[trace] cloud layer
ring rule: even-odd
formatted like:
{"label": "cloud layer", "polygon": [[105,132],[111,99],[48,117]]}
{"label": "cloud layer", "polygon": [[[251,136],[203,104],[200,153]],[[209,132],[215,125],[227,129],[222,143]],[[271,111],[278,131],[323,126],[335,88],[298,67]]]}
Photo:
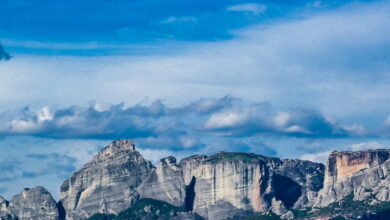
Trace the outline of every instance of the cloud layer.
{"label": "cloud layer", "polygon": [[365,135],[364,128],[357,126],[343,126],[332,120],[328,119],[316,110],[303,108],[296,108],[285,110],[279,110],[266,103],[259,103],[249,104],[240,99],[227,96],[219,99],[203,99],[181,107],[173,108],[166,106],[162,101],[155,101],[150,106],[138,105],[127,107],[123,104],[114,105],[94,103],[84,106],[74,106],[66,108],[52,109],[47,106],[35,112],[27,107],[11,114],[6,112],[0,115],[1,122],[0,135],[29,135],[43,137],[65,139],[106,139],[129,138],[161,138],[166,136],[180,139],[183,148],[195,146],[198,141],[187,136],[191,135],[228,136],[226,137],[242,136],[268,135],[277,136],[289,136],[301,138],[338,138]]}

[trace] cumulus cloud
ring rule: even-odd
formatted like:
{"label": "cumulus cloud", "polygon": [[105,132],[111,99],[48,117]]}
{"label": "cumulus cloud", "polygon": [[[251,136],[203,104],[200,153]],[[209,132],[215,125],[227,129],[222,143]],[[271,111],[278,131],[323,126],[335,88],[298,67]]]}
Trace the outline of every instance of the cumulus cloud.
{"label": "cumulus cloud", "polygon": [[[317,111],[304,108],[296,108],[288,110],[278,110],[266,103],[247,104],[237,98],[227,96],[219,99],[202,99],[181,107],[168,107],[161,101],[156,101],[149,105],[142,105],[138,104],[127,108],[123,103],[114,105],[93,103],[85,106],[74,106],[66,108],[53,109],[46,107],[34,112],[28,107],[24,108],[16,115],[0,114],[0,135],[28,135],[55,138],[117,139],[115,138],[139,138],[142,143],[158,145],[164,144],[173,148],[194,148],[204,146],[199,139],[204,135],[241,136],[266,135],[276,135],[309,138],[338,138],[356,135],[363,135],[360,130],[350,126],[343,127],[336,122],[327,118]],[[357,129],[360,133],[355,132]]]}
{"label": "cumulus cloud", "polygon": [[228,11],[240,12],[244,12],[251,13],[255,15],[258,15],[266,11],[266,6],[264,5],[259,4],[255,3],[245,3],[247,4],[242,4],[232,5],[228,7],[227,8]]}
{"label": "cumulus cloud", "polygon": [[308,108],[296,108],[284,110],[274,108],[271,104],[262,102],[250,104],[238,98],[228,96],[218,99],[202,99],[180,107],[169,107],[161,101],[156,101],[148,105],[137,104],[127,108],[124,104],[106,104],[92,103],[88,105],[53,109],[49,107],[44,107],[36,112],[26,107],[17,112],[11,111],[0,114],[0,134],[4,136],[11,135],[27,135],[43,137],[67,139],[71,138],[82,139],[100,139],[137,138],[141,144],[148,146],[159,146],[174,149],[192,149],[204,147],[202,139],[215,136],[235,137],[266,136],[279,136],[303,138],[333,138],[364,137],[368,134],[362,125],[342,125],[335,120],[325,116],[318,111]]}
{"label": "cumulus cloud", "polygon": [[355,135],[351,129],[348,130],[334,122],[326,118],[320,113],[314,110],[302,108],[297,108],[285,111],[277,111],[268,104],[264,103],[247,106],[227,110],[212,114],[204,124],[203,129],[214,132],[221,135],[228,136],[234,135],[241,136],[247,136],[261,133],[266,134],[281,135],[298,137],[319,138],[331,138],[346,137]]}
{"label": "cumulus cloud", "polygon": [[[138,104],[131,107],[125,107],[123,103],[118,105],[93,103],[83,106],[73,106],[66,108],[51,109],[50,107],[44,107],[38,111],[34,111],[27,107],[20,109],[17,113],[11,111],[0,114],[0,134],[5,135],[28,135],[55,138],[82,138],[95,139],[138,138],[158,138],[158,136],[163,134],[178,137],[181,146],[189,148],[199,144],[196,139],[187,136],[186,126],[177,118],[192,114],[201,116],[209,114],[231,106],[235,99],[227,96],[220,99],[201,99],[186,106],[175,108],[168,107],[160,101],[156,101],[147,106]],[[176,147],[178,144],[172,144]]]}
{"label": "cumulus cloud", "polygon": [[52,110],[48,107],[43,108],[37,112],[30,111],[30,108],[25,109],[23,116],[4,123],[0,130],[4,134],[24,134],[57,138],[115,138],[119,136],[130,136],[135,137],[150,136],[154,135],[153,127],[147,124],[147,122],[132,114],[128,114],[121,104],[116,105],[112,105],[107,109],[101,109],[95,105],[91,105],[84,107],[75,106],[56,110]]}

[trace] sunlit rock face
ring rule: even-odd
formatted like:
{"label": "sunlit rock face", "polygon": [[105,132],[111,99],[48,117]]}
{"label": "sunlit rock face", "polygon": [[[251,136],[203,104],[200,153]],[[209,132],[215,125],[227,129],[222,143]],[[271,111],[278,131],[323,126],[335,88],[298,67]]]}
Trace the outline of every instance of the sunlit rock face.
{"label": "sunlit rock face", "polygon": [[160,162],[154,171],[153,170],[150,174],[137,189],[140,194],[142,198],[151,198],[165,201],[173,205],[178,206],[183,206],[185,200],[186,194],[186,187],[184,182],[183,173],[181,167],[176,164],[176,159],[173,157],[168,157],[160,160]]}
{"label": "sunlit rock face", "polygon": [[318,191],[322,186],[322,178],[324,170],[323,165],[306,161],[292,160],[283,160],[254,154],[240,153],[230,153],[222,152],[209,157],[199,155],[185,158],[179,163],[183,171],[183,176],[186,187],[186,192],[185,207],[208,219],[224,219],[236,216],[246,215],[255,212],[271,210],[273,207],[273,201],[279,201],[278,206],[275,210],[279,210],[281,214],[287,212],[287,208],[304,206],[308,201],[307,197],[309,192]]}
{"label": "sunlit rock face", "polygon": [[161,200],[176,206],[183,207],[198,214],[207,219],[225,219],[237,216],[243,216],[257,212],[273,210],[279,214],[286,214],[288,208],[294,207],[298,208],[306,205],[310,194],[315,194],[322,186],[324,171],[324,165],[306,161],[296,160],[285,160],[246,153],[232,153],[222,152],[212,156],[196,155],[182,159],[178,165],[174,156],[162,159],[155,170],[153,170],[140,186],[136,189],[141,198],[151,198]]}
{"label": "sunlit rock face", "polygon": [[136,151],[133,142],[129,140],[117,140],[112,143],[103,149],[89,162],[62,184],[61,189],[61,198],[60,202],[66,211],[66,215],[67,219],[78,219],[88,217],[95,213],[111,213],[116,214],[130,207],[139,197],[139,193],[135,190],[147,176],[151,173],[154,168],[150,162],[146,160]]}
{"label": "sunlit rock face", "polygon": [[[40,220],[55,220],[60,219],[60,214],[58,211],[56,202],[48,191],[42,187],[35,187],[31,189],[25,189],[19,194],[13,197],[10,202],[7,209],[11,216],[17,216],[17,219],[22,220],[29,220],[33,219]],[[2,210],[5,208],[2,206]]]}
{"label": "sunlit rock face", "polygon": [[324,187],[320,192],[317,198],[314,199],[312,203],[315,206],[326,206],[333,202],[339,201],[353,192],[355,200],[363,200],[371,196],[377,197],[380,201],[389,201],[388,191],[389,189],[389,164],[390,150],[379,149],[377,150],[366,150],[354,152],[349,151],[343,152],[338,152],[336,151],[331,153],[327,162],[324,183]]}

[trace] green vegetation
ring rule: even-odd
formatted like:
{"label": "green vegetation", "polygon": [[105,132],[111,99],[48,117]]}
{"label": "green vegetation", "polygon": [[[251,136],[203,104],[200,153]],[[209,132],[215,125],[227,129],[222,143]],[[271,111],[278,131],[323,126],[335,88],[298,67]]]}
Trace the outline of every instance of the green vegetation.
{"label": "green vegetation", "polygon": [[280,220],[281,218],[277,215],[271,212],[267,214],[258,214],[244,219],[247,220]]}
{"label": "green vegetation", "polygon": [[[90,217],[88,220],[168,220],[178,216],[179,215],[188,212],[183,208],[174,206],[166,202],[152,199],[145,198],[140,200],[130,208],[118,214],[117,216],[104,214],[96,214]],[[199,216],[194,214],[197,219],[203,219]]]}
{"label": "green vegetation", "polygon": [[115,215],[107,214],[103,214],[97,213],[99,214],[95,214],[89,218],[87,219],[90,220],[111,220],[115,219],[116,216]]}
{"label": "green vegetation", "polygon": [[[390,202],[379,202],[374,205],[369,205],[375,198],[373,197],[365,201],[353,201],[353,194],[350,194],[342,200],[338,202],[335,202],[324,208],[310,208],[295,210],[291,210],[294,215],[294,219],[313,219],[321,217],[331,217],[331,220],[344,220],[359,217],[357,216],[366,217],[365,219],[390,219]],[[163,201],[151,199],[141,199],[130,208],[118,214],[117,216],[105,214],[96,214],[90,217],[88,220],[166,220],[173,219],[183,214],[189,214],[183,207],[177,207]],[[258,214],[245,218],[247,220],[280,220],[281,217],[271,212],[267,213]],[[202,218],[194,213],[196,219],[202,220]],[[366,213],[371,213],[369,218]],[[381,218],[370,218],[373,216],[377,217]]]}
{"label": "green vegetation", "polygon": [[245,163],[251,163],[256,161],[259,159],[266,158],[263,156],[251,153],[247,153],[229,152],[221,152],[219,153],[214,155],[207,159],[206,161],[208,161],[212,163],[217,163],[222,161],[237,160],[241,161]]}
{"label": "green vegetation", "polygon": [[305,219],[318,217],[325,216],[330,217],[334,216],[331,220],[339,220],[348,219],[351,217],[364,216],[368,213],[372,215],[384,217],[382,216],[390,216],[390,202],[379,202],[374,205],[370,205],[371,201],[373,201],[374,197],[364,201],[353,201],[353,194],[350,194],[340,201],[332,203],[328,206],[323,208],[313,209],[308,208],[299,210],[292,210],[296,219]]}

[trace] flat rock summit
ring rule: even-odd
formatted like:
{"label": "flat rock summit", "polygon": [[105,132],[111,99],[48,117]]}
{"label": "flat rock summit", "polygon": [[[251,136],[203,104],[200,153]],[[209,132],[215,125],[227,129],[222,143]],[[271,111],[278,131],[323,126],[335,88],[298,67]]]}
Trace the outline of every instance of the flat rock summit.
{"label": "flat rock summit", "polygon": [[29,219],[48,220],[115,219],[208,219],[212,220],[229,219],[387,219],[390,208],[390,150],[385,149],[338,152],[331,152],[326,165],[303,160],[283,159],[248,153],[221,152],[210,156],[202,155],[194,155],[178,161],[173,157],[162,158],[156,168],[139,153],[131,140],[117,140],[101,150],[87,163],[64,182],[60,189],[60,201],[55,201],[47,190],[38,186],[31,189],[24,189],[8,202],[0,196],[0,220],[14,219],[25,220]]}

